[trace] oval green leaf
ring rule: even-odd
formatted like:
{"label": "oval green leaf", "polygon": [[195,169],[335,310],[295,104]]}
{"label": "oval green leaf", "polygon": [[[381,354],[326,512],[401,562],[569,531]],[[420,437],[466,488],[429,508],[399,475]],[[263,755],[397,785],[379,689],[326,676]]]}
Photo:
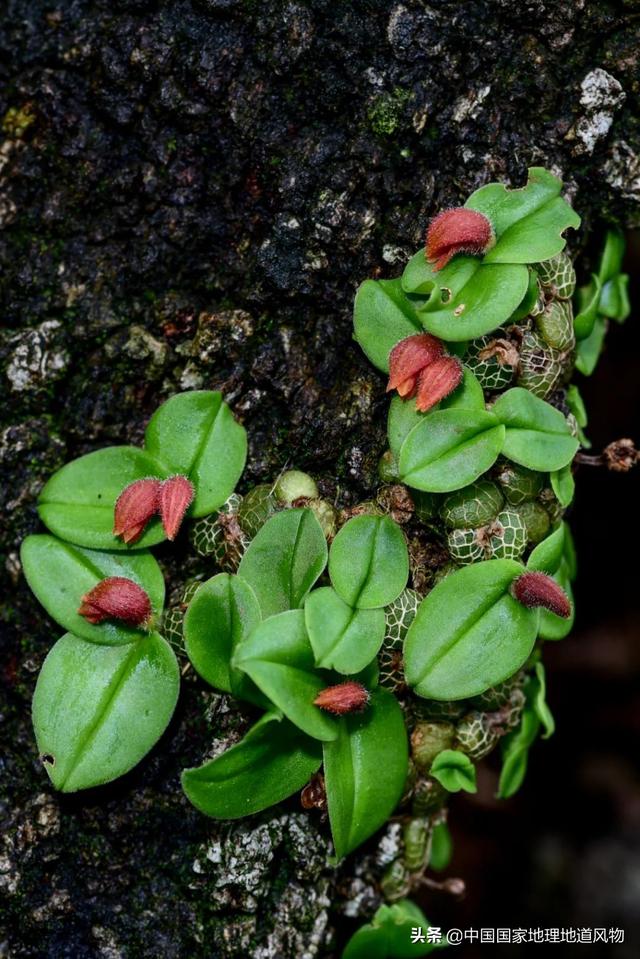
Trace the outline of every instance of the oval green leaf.
{"label": "oval green leaf", "polygon": [[36,597],[54,620],[66,630],[93,642],[107,644],[120,644],[137,641],[148,632],[113,620],[94,625],[78,613],[83,596],[105,578],[115,576],[131,579],[142,587],[149,596],[155,621],[159,621],[164,602],[165,588],[163,576],[155,558],[148,552],[128,554],[90,550],[64,542],[45,533],[26,537],[21,548],[21,559],[26,579]]}
{"label": "oval green leaf", "polygon": [[562,184],[560,180],[544,168],[534,167],[529,169],[527,186],[509,191],[503,184],[491,183],[479,189],[465,203],[466,207],[484,214],[492,223],[496,236],[496,244],[484,257],[484,263],[505,264],[523,264],[541,262],[549,259],[564,249],[566,242],[561,233],[569,227],[578,228],[581,221],[578,215],[560,195]]}
{"label": "oval green leaf", "polygon": [[[45,485],[39,497],[38,510],[41,519],[52,532],[63,540],[92,549],[107,550],[131,550],[124,542],[113,535],[114,507],[116,500],[125,487],[136,480],[148,477],[166,478],[170,473],[149,454],[131,446],[116,446],[93,452],[72,461],[56,472]],[[160,522],[157,518],[149,523],[140,539],[133,545],[136,550],[157,544],[166,538]]]}
{"label": "oval green leaf", "polygon": [[355,609],[344,602],[335,590],[330,587],[324,587],[313,591],[308,597],[304,606],[306,626],[318,668],[334,669],[344,675],[357,673],[364,669],[377,655],[385,635],[385,615],[383,609]]}
{"label": "oval green leaf", "polygon": [[532,551],[527,562],[527,569],[544,572],[551,576],[556,573],[562,561],[565,547],[565,534],[566,524],[562,523],[559,527],[538,544]]}
{"label": "oval green leaf", "polygon": [[567,508],[573,500],[575,492],[575,482],[570,462],[561,469],[550,472],[550,482],[554,493],[560,504],[563,508]]}
{"label": "oval green leaf", "polygon": [[415,399],[403,399],[397,395],[392,398],[390,405],[387,425],[389,445],[396,459],[398,459],[403,442],[414,427],[435,411],[447,409],[478,410],[485,410],[484,394],[479,382],[473,373],[465,367],[462,382],[456,390],[437,405],[434,410],[423,413],[416,409]]}
{"label": "oval green leaf", "polygon": [[253,539],[243,557],[238,570],[239,575],[249,584],[257,596],[264,618],[288,610],[302,607],[306,596],[327,565],[327,546],[323,531],[313,512],[308,509],[292,509],[278,513],[268,520]]}
{"label": "oval green leaf", "polygon": [[419,312],[419,318],[427,331],[447,341],[460,342],[476,338],[492,331],[502,325],[512,314],[523,300],[528,288],[528,269],[523,265],[487,265],[481,264],[466,283],[458,291],[448,286],[446,277],[442,277],[448,266],[438,273],[439,289],[451,289],[451,297],[436,304],[432,298]]}
{"label": "oval green leaf", "polygon": [[231,665],[233,654],[240,643],[248,637],[261,620],[260,606],[252,588],[238,576],[221,573],[200,586],[189,604],[184,621],[184,638],[187,655],[198,673],[212,686],[265,707],[269,705],[255,686],[245,675]]}
{"label": "oval green leaf", "polygon": [[399,279],[391,280],[366,280],[358,289],[354,305],[354,337],[372,363],[383,372],[389,372],[389,353],[400,340],[423,331],[415,311],[414,305],[404,293]]}
{"label": "oval green leaf", "polygon": [[356,848],[385,823],[396,807],[403,793],[408,769],[408,750],[407,733],[402,711],[395,697],[387,690],[379,688],[371,694],[370,704],[364,713],[344,717],[340,720],[338,738],[323,745],[325,782],[331,828],[337,859],[341,858]]}
{"label": "oval green leaf", "polygon": [[567,618],[560,617],[550,611],[542,609],[540,615],[539,635],[542,640],[556,641],[565,638],[572,630],[575,619],[575,605],[568,565],[564,557],[557,571],[553,574],[553,578],[561,587],[567,595],[571,603],[571,615]]}
{"label": "oval green leaf", "polygon": [[601,294],[601,287],[599,278],[592,273],[591,282],[578,290],[578,300],[579,308],[574,318],[574,332],[577,340],[583,340],[589,337],[593,331],[595,323],[599,313],[599,306]]}
{"label": "oval green leaf", "polygon": [[404,647],[405,674],[407,682],[420,696],[437,700],[456,700],[474,696],[512,676],[524,663],[532,650],[537,634],[539,611],[526,609],[511,596],[509,589],[514,578],[523,572],[523,565],[511,560],[490,560],[477,563],[455,571],[438,584],[422,602],[407,634]]}
{"label": "oval green leaf", "polygon": [[190,391],[173,396],[159,407],[150,420],[145,433],[145,448],[149,454],[163,464],[169,473],[177,473],[188,476],[195,488],[195,497],[189,511],[190,516],[199,517],[212,513],[228,499],[242,473],[246,459],[247,443],[245,430],[236,420],[218,391]]}
{"label": "oval green leaf", "polygon": [[46,658],[39,676],[33,700],[33,724],[40,754],[54,787],[64,792],[73,792],[109,782],[124,774],[139,762],[154,745],[169,723],[177,701],[179,689],[179,668],[171,648],[159,634],[153,633],[125,646],[103,646],[66,633],[56,644]]}
{"label": "oval green leaf", "polygon": [[329,574],[334,588],[345,603],[354,608],[371,609],[387,605],[395,600],[406,586],[409,571],[408,554],[405,538],[399,526],[386,516],[359,516],[348,521],[341,529],[333,541],[329,555]]}
{"label": "oval green leaf", "polygon": [[[427,932],[431,924],[419,908],[409,900],[402,900],[392,905],[382,905],[376,912],[371,922],[358,929],[348,942],[342,954],[342,959],[419,959],[428,955],[446,943],[445,938],[439,942],[427,942]],[[425,937],[425,941],[415,941],[413,934],[416,929],[420,929]]]}
{"label": "oval green leaf", "polygon": [[217,757],[198,767],[185,770],[181,778],[183,789],[191,803],[203,813],[221,819],[235,819],[254,814],[282,801],[304,787],[321,765],[322,757],[321,748],[317,742],[303,734],[287,720],[274,713],[268,713],[259,720],[240,742]]}
{"label": "oval green leaf", "polygon": [[580,373],[586,376],[590,376],[594,371],[604,346],[604,341],[607,329],[607,321],[598,316],[591,333],[587,338],[578,342],[576,352],[576,367]]}
{"label": "oval green leaf", "polygon": [[492,412],[507,429],[502,454],[522,466],[542,472],[550,472],[561,469],[571,462],[579,447],[579,441],[571,435],[569,426],[563,414],[548,403],[523,388],[515,387],[500,396],[492,408]]}
{"label": "oval green leaf", "polygon": [[475,765],[467,755],[459,750],[448,749],[440,752],[434,759],[429,772],[448,792],[457,792],[461,790],[471,793],[477,792]]}
{"label": "oval green leaf", "polygon": [[275,615],[263,621],[237,648],[232,665],[245,672],[252,679],[269,701],[279,708],[289,720],[310,736],[320,740],[333,740],[338,734],[338,724],[336,719],[314,705],[315,698],[329,683],[316,671],[313,651],[306,631],[304,611],[295,609]]}
{"label": "oval green leaf", "polygon": [[413,428],[402,445],[399,460],[400,478],[408,485],[427,492],[449,492],[468,485],[489,469],[500,455],[505,437],[505,429],[492,413],[479,410],[450,409],[434,412]]}
{"label": "oval green leaf", "polygon": [[527,704],[523,712],[520,727],[504,737],[502,744],[502,768],[500,776],[497,798],[507,799],[517,792],[525,778],[528,762],[528,755],[529,749],[537,737],[541,726],[540,721],[532,705]]}

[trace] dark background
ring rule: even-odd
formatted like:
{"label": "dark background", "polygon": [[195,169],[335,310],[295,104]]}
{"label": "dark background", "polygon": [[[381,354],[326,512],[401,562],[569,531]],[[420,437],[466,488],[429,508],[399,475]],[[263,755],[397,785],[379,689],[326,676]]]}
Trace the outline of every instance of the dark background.
{"label": "dark background", "polygon": [[[29,704],[38,668],[58,633],[26,590],[17,557],[20,540],[39,526],[34,506],[43,480],[66,460],[112,442],[138,442],[151,411],[174,391],[202,386],[223,389],[250,434],[247,483],[270,479],[286,464],[310,469],[349,502],[369,495],[384,442],[385,386],[351,342],[351,304],[357,284],[367,276],[393,276],[419,244],[429,217],[492,178],[521,185],[528,165],[543,164],[562,175],[584,227],[570,242],[587,275],[609,222],[640,226],[639,3],[609,2],[478,0],[471,2],[279,2],[275,0],[4,0],[0,20],[0,524],[1,736],[0,763],[0,952],[21,957],[245,956],[265,945],[264,959],[301,956],[335,881],[321,865],[327,832],[304,819],[304,842],[285,825],[268,833],[273,859],[255,887],[228,858],[221,867],[208,866],[202,852],[215,838],[230,855],[244,831],[226,831],[196,815],[179,793],[178,772],[230,731],[215,696],[187,679],[176,718],[157,749],[123,781],[79,797],[55,797],[39,765],[30,727]],[[578,622],[573,636],[548,650],[549,699],[559,727],[555,737],[533,749],[527,784],[514,800],[496,805],[490,763],[477,799],[452,802],[456,852],[450,873],[465,877],[469,893],[461,905],[430,893],[423,905],[432,922],[445,926],[624,926],[628,942],[609,951],[624,958],[638,955],[639,844],[637,590],[638,476],[617,476],[582,468],[572,521],[579,549]],[[591,416],[589,433],[596,449],[618,436],[637,436],[639,390],[636,316],[612,332],[600,371],[582,386]],[[194,572],[187,542],[159,553],[171,588]],[[580,85],[596,68],[607,71],[610,99],[585,105]],[[589,148],[577,133],[599,110],[611,124]],[[217,877],[226,869],[233,882],[221,889]],[[637,276],[638,241],[628,267]]]}

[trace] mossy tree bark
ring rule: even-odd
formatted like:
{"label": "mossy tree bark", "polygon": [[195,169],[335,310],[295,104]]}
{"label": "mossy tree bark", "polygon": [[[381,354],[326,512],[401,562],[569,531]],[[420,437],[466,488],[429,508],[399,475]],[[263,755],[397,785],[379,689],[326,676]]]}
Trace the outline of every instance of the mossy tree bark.
{"label": "mossy tree bark", "polygon": [[[62,799],[52,793],[35,754],[28,709],[38,667],[58,633],[28,593],[16,556],[21,537],[38,527],[34,501],[45,477],[66,460],[110,442],[139,442],[146,420],[161,399],[182,388],[221,388],[247,426],[251,445],[246,483],[270,479],[285,463],[310,470],[346,505],[370,494],[384,440],[383,383],[351,343],[351,301],[360,279],[394,274],[419,244],[426,221],[439,208],[459,202],[488,178],[522,183],[527,165],[543,164],[562,175],[584,223],[581,242],[604,220],[640,224],[640,129],[635,58],[640,32],[632,1],[514,5],[505,0],[464,3],[255,3],[251,0],[61,1],[9,0],[0,27],[0,341],[4,402],[1,409],[2,657],[7,696],[3,712],[3,829],[0,873],[8,949],[15,956],[222,956],[287,957],[330,955],[338,887],[348,889],[351,916],[376,902],[364,865],[346,865],[347,883],[327,865],[327,828],[293,803],[237,826],[210,824],[189,807],[179,788],[178,771],[236,739],[244,720],[232,704],[187,675],[178,715],[157,749],[126,779],[93,793]],[[196,569],[185,543],[183,551],[159,553],[174,590]]]}

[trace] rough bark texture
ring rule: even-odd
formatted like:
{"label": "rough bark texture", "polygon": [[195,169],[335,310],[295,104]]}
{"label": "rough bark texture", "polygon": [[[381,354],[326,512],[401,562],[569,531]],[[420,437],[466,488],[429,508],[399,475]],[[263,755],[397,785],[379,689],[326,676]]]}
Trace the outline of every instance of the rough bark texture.
{"label": "rough bark texture", "polygon": [[[3,400],[0,416],[2,574],[2,671],[8,694],[1,715],[2,750],[0,883],[6,952],[16,956],[208,956],[295,957],[331,954],[337,877],[327,864],[327,826],[301,812],[296,802],[238,826],[211,824],[189,807],[179,788],[178,772],[233,740],[244,722],[230,703],[187,676],[178,713],[158,748],[125,780],[90,794],[61,799],[50,791],[33,743],[28,708],[38,668],[58,633],[26,589],[16,553],[23,535],[38,528],[35,500],[45,477],[69,458],[113,442],[139,442],[147,418],[160,401],[178,389],[221,387],[250,432],[250,457],[245,483],[269,479],[287,462],[324,478],[324,492],[349,502],[369,493],[384,443],[384,383],[351,344],[351,302],[357,282],[370,275],[393,275],[419,243],[428,217],[491,178],[521,184],[529,164],[544,164],[563,176],[587,235],[602,219],[640,225],[639,6],[637,2],[387,2],[150,0],[8,0],[0,27],[0,352]],[[158,555],[175,590],[194,569],[187,543]],[[363,894],[347,908],[353,914],[374,901],[361,878],[347,885]]]}

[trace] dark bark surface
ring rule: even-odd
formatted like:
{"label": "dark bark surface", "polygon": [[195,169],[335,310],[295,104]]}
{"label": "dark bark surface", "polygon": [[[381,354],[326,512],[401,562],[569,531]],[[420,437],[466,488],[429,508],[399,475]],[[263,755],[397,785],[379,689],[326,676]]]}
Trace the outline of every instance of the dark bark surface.
{"label": "dark bark surface", "polygon": [[[583,220],[582,243],[606,220],[640,226],[639,4],[635,2],[367,2],[216,0],[59,0],[7,0],[0,25],[0,438],[2,701],[0,892],[6,954],[18,956],[250,956],[256,958],[330,956],[336,877],[327,863],[327,829],[294,803],[234,828],[206,821],[189,806],[179,789],[178,772],[236,737],[243,721],[228,702],[187,676],[177,716],[156,750],[126,779],[91,794],[62,798],[53,794],[37,759],[28,710],[38,668],[58,632],[27,591],[17,558],[21,538],[39,527],[34,504],[44,479],[65,461],[106,444],[139,441],[147,419],[159,402],[179,389],[221,388],[250,433],[250,454],[244,484],[270,479],[286,464],[310,470],[324,481],[324,492],[347,503],[369,494],[384,441],[384,384],[351,343],[351,304],[356,285],[367,276],[394,275],[420,242],[427,218],[491,178],[522,184],[528,165],[546,165],[562,176]],[[175,590],[195,569],[187,543],[158,555]],[[363,897],[350,911],[369,903],[366,881],[358,879]]]}

